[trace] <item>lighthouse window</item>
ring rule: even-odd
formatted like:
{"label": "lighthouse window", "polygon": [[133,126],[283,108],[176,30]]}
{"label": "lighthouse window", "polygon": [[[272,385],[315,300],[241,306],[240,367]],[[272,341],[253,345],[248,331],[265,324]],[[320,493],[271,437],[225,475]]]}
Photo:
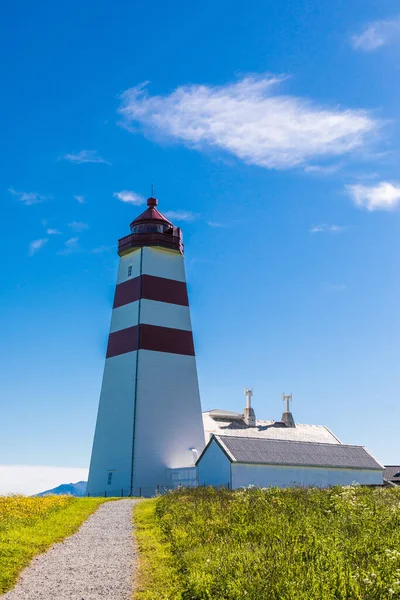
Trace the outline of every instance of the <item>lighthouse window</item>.
{"label": "lighthouse window", "polygon": [[111,485],[113,473],[112,472],[108,472],[107,485]]}
{"label": "lighthouse window", "polygon": [[163,224],[159,224],[149,223],[148,224],[144,224],[136,225],[132,227],[131,232],[135,234],[148,233],[163,233],[167,226]]}
{"label": "lighthouse window", "polygon": [[131,277],[132,275],[132,266],[128,266],[128,277]]}

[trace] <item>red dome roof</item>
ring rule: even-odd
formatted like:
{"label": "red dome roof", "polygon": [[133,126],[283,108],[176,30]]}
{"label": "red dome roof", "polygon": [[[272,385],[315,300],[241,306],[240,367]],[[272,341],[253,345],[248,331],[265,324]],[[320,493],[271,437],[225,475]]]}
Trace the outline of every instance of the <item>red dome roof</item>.
{"label": "red dome roof", "polygon": [[155,197],[150,197],[147,201],[148,208],[141,214],[135,219],[134,219],[130,225],[131,229],[135,225],[145,222],[150,222],[155,221],[167,224],[173,227],[173,224],[163,215],[156,208],[158,201]]}
{"label": "red dome roof", "polygon": [[163,247],[171,250],[175,250],[183,254],[183,250],[182,233],[180,228],[175,226],[161,213],[156,208],[158,202],[156,198],[150,197],[147,201],[148,208],[130,223],[131,234],[120,239],[118,245],[118,252],[121,257],[134,249],[146,247]]}

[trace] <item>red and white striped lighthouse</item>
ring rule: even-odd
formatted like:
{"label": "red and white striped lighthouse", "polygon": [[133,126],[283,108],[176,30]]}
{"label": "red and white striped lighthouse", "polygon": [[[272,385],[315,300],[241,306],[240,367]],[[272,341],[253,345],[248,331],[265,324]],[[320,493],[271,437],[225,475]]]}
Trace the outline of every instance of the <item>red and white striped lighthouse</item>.
{"label": "red and white striped lighthouse", "polygon": [[157,210],[157,200],[149,197],[147,210],[131,223],[131,234],[119,240],[118,252],[120,259],[106,358],[88,481],[88,493],[92,495],[117,494],[152,495],[156,489],[169,484],[167,468],[192,467],[197,454],[204,448],[204,435],[186,281],[181,230],[177,228]]}

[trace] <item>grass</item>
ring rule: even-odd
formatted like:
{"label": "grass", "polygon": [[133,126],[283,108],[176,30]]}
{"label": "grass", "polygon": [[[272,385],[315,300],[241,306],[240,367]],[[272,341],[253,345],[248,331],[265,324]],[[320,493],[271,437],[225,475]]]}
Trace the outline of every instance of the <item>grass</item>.
{"label": "grass", "polygon": [[57,496],[35,497],[12,496],[8,497],[0,497],[0,593],[4,593],[14,585],[20,572],[31,560],[35,555],[48,549],[52,544],[61,540],[77,531],[80,526],[98,507],[105,500],[101,498],[75,498],[71,496]]}
{"label": "grass", "polygon": [[155,499],[138,503],[135,512],[140,559],[138,576],[139,588],[136,594],[138,600],[168,599],[173,600],[375,600],[400,599],[400,489],[372,489],[357,487],[338,487],[327,490],[309,489],[250,489],[231,492],[226,490],[200,489],[177,491]]}
{"label": "grass", "polygon": [[175,566],[175,559],[171,551],[170,545],[163,535],[157,522],[155,513],[157,500],[142,500],[135,505],[134,510],[135,538],[139,551],[139,565],[135,579],[135,600],[149,600],[157,598],[159,600],[178,600],[182,598],[181,592],[183,583],[182,579]]}

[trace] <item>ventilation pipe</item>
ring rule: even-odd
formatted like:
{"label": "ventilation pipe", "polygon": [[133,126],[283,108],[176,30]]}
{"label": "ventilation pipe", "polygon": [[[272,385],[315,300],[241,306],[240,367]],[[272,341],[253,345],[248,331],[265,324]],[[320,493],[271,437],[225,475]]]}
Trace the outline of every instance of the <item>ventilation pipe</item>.
{"label": "ventilation pipe", "polygon": [[283,392],[282,397],[282,399],[285,403],[284,412],[283,412],[281,421],[288,427],[295,427],[295,422],[292,414],[290,410],[290,403],[292,400],[292,394],[286,396]]}
{"label": "ventilation pipe", "polygon": [[245,424],[250,427],[255,427],[256,425],[256,419],[255,415],[254,410],[251,406],[251,398],[253,394],[253,390],[244,388],[244,394],[246,397],[246,406],[244,410],[244,414],[243,416]]}

